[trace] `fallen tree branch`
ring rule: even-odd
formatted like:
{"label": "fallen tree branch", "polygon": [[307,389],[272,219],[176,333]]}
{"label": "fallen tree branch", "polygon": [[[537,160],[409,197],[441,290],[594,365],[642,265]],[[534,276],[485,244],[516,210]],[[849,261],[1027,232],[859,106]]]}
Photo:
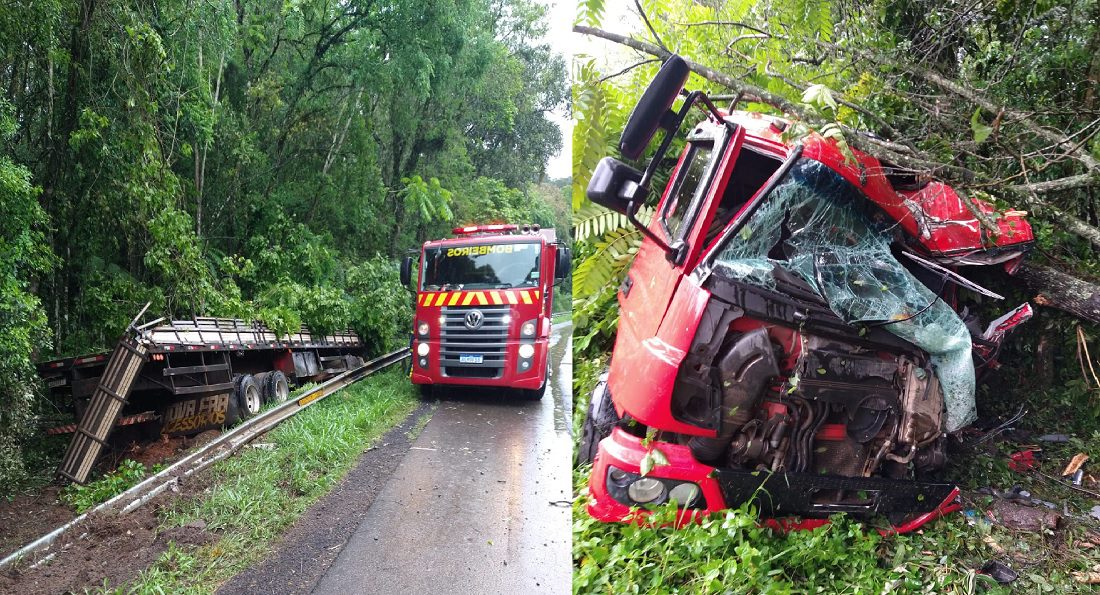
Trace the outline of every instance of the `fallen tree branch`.
{"label": "fallen tree branch", "polygon": [[1039,293],[1034,299],[1037,304],[1058,309],[1095,324],[1100,324],[1100,288],[1096,285],[1077,278],[1051,267],[1025,261],[1014,275],[1023,281],[1025,285]]}

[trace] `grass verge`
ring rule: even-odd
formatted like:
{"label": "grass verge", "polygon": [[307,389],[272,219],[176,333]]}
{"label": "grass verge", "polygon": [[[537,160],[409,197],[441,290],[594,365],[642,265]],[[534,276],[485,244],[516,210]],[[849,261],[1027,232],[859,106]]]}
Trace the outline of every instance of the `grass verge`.
{"label": "grass verge", "polygon": [[277,537],[298,519],[300,515],[344,477],[367,447],[416,408],[418,401],[406,377],[398,370],[390,370],[357,383],[291,418],[257,441],[272,447],[248,448],[210,469],[211,487],[201,498],[180,502],[160,513],[164,528],[179,527],[200,521],[219,538],[214,542],[197,548],[172,546],[128,588],[101,588],[102,593],[211,593],[223,582],[266,556]]}
{"label": "grass verge", "polygon": [[[1087,511],[1099,502],[1051,482],[1034,473],[1020,474],[1008,468],[1008,455],[1022,448],[1032,436],[1070,425],[1054,411],[1026,419],[1019,432],[998,442],[952,454],[944,479],[956,482],[964,491],[965,514],[955,514],[927,525],[918,533],[884,538],[872,528],[838,515],[832,524],[816,530],[782,534],[757,526],[755,512],[746,507],[710,517],[699,524],[678,530],[659,526],[673,521],[674,510],[658,510],[655,527],[600,523],[586,513],[588,465],[574,470],[573,551],[575,593],[1094,593],[1097,586],[1084,583],[1091,576],[1100,577],[1100,530]],[[976,492],[984,486],[1006,489],[1020,483],[1036,497],[1053,502],[1067,514],[1062,528],[1037,532],[1013,531],[987,518],[995,498]],[[1067,444],[1044,446],[1045,469],[1051,474],[1076,452],[1100,453],[1100,433],[1083,424]],[[589,395],[606,363],[602,359],[578,360],[574,375],[575,431],[585,416]],[[977,571],[991,559],[1008,564],[1020,577],[1004,586]]]}

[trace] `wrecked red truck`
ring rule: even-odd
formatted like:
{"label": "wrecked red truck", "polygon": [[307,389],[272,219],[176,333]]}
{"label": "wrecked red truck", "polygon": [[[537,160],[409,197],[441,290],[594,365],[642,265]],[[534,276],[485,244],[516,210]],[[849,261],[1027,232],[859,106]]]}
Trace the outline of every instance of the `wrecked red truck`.
{"label": "wrecked red truck", "polygon": [[[580,446],[579,459],[591,461],[589,514],[606,522],[636,519],[654,505],[675,501],[682,520],[751,502],[765,519],[788,519],[782,526],[813,527],[839,511],[859,518],[886,517],[894,531],[907,532],[955,508],[956,486],[933,479],[946,460],[946,436],[975,420],[975,380],[995,363],[1004,334],[1032,316],[1026,302],[982,328],[959,304],[960,291],[1001,298],[957,273],[961,266],[1017,267],[1035,241],[1025,213],[973,201],[996,230],[982,225],[951,186],[921,178],[858,151],[842,151],[835,142],[813,133],[800,139],[785,138],[788,121],[757,113],[720,111],[701,91],[683,92],[690,71],[682,58],[671,56],[637,104],[622,134],[620,153],[629,160],[640,159],[659,128],[666,132],[644,172],[610,157],[601,161],[587,187],[590,200],[627,216],[646,236],[618,293],[621,315],[609,370],[592,395]],[[693,106],[703,107],[708,116],[689,131],[685,147],[648,225],[636,218],[671,143]]]}

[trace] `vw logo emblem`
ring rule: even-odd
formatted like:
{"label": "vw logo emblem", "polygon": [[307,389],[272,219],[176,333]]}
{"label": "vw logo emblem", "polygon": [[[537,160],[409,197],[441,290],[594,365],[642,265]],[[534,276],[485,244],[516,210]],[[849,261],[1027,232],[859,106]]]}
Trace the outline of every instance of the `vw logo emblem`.
{"label": "vw logo emblem", "polygon": [[465,325],[468,329],[475,330],[481,327],[484,321],[484,314],[479,310],[470,310],[466,315],[464,321]]}

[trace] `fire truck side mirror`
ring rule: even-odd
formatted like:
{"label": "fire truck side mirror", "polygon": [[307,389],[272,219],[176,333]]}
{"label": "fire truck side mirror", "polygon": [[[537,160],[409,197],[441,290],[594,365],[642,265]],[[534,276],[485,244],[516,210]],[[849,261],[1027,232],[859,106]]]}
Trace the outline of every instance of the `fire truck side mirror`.
{"label": "fire truck side mirror", "polygon": [[643,173],[622,162],[610,157],[605,157],[598,164],[589,182],[587,189],[587,195],[590,200],[610,210],[627,215],[632,202],[637,205],[641,204],[644,199],[644,190],[639,186]]}
{"label": "fire truck side mirror", "polygon": [[411,256],[406,256],[403,261],[400,270],[400,280],[403,285],[410,286],[411,280],[411,275],[413,260]]}
{"label": "fire truck side mirror", "polygon": [[634,108],[624,128],[620,141],[620,150],[623,156],[630,160],[639,159],[660,126],[673,133],[682,120],[671,108],[675,100],[683,89],[691,70],[685,60],[679,56],[673,54],[665,62]]}
{"label": "fire truck side mirror", "polygon": [[555,280],[559,281],[564,279],[569,275],[571,268],[571,252],[569,248],[563,247],[559,247],[557,253],[555,268]]}

